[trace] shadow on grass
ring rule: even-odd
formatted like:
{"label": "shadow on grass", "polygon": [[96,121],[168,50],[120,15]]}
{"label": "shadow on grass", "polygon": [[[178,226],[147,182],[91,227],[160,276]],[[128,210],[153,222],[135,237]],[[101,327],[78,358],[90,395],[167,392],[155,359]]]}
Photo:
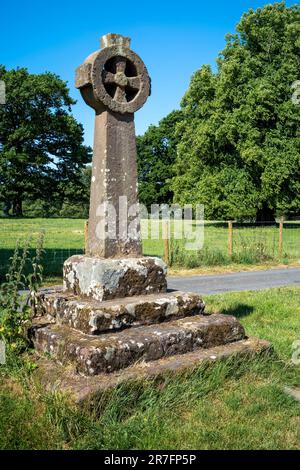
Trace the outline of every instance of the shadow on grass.
{"label": "shadow on grass", "polygon": [[246,304],[240,303],[236,305],[231,307],[220,310],[220,313],[234,316],[238,318],[242,318],[247,316],[253,313],[254,309],[254,307]]}
{"label": "shadow on grass", "polygon": [[[44,276],[62,276],[62,269],[64,261],[71,256],[77,254],[82,254],[85,252],[83,250],[75,249],[48,249],[44,249],[44,254],[42,259],[43,271]],[[14,249],[0,249],[0,282],[3,282],[5,280],[5,276],[9,269],[10,259],[14,253]],[[29,257],[32,258],[35,256],[35,249],[29,249]],[[30,272],[30,263],[27,263],[27,266],[25,270],[26,273]]]}

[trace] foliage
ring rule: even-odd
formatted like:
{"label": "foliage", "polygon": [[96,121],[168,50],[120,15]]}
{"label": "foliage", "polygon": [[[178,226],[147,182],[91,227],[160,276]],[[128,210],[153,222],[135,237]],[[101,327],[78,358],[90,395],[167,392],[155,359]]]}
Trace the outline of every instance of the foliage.
{"label": "foliage", "polygon": [[89,208],[91,173],[91,166],[87,166],[81,170],[80,180],[80,184],[77,182],[70,182],[66,186],[64,192],[64,199],[61,207],[58,214],[60,218],[61,217],[83,218],[87,219],[89,215]]}
{"label": "foliage", "polygon": [[76,185],[79,190],[81,184],[82,168],[91,161],[90,148],[83,145],[83,126],[77,123],[71,112],[71,106],[76,103],[70,96],[66,83],[53,73],[31,74],[25,68],[6,70],[4,66],[0,66],[0,79],[6,83],[6,105],[0,106],[0,201],[4,202],[7,214],[11,208],[14,215],[21,216],[23,212],[22,206],[24,199],[32,201],[38,200],[51,202],[61,201],[68,196],[65,192],[69,185]]}
{"label": "foliage", "polygon": [[59,213],[61,206],[61,202],[56,200],[47,200],[38,198],[34,200],[28,199],[23,200],[23,208],[22,206],[24,216],[28,218],[35,218],[42,217],[44,218],[57,217]]}
{"label": "foliage", "polygon": [[63,193],[62,199],[37,199],[33,200],[29,199],[25,199],[23,205],[23,211],[27,218],[51,218],[58,217],[63,218],[67,217],[74,218],[83,218],[87,219],[89,214],[90,181],[91,179],[91,167],[87,166],[81,170],[81,175],[79,175],[79,182],[66,182]]}
{"label": "foliage", "polygon": [[286,7],[282,1],[244,14],[237,26],[237,33],[226,35],[226,46],[219,56],[217,73],[213,73],[209,66],[204,66],[193,75],[189,88],[181,102],[183,118],[177,126],[176,133],[179,142],[175,168],[176,175],[172,181],[175,203],[205,203],[206,219],[256,218],[260,220],[272,220],[275,214],[290,214],[299,212],[300,202],[300,108],[292,102],[292,85],[300,76],[300,5]]}
{"label": "foliage", "polygon": [[176,155],[176,148],[178,140],[175,134],[175,126],[181,119],[181,111],[173,111],[159,122],[158,126],[151,125],[144,135],[137,137],[138,170],[139,190],[139,194],[140,202],[144,204],[149,208],[152,204],[171,203],[173,198],[173,192],[170,186],[170,179],[172,176],[172,169]]}
{"label": "foliage", "polygon": [[[0,338],[5,341],[7,347],[18,353],[22,351],[27,344],[27,337],[26,333],[32,317],[35,313],[38,305],[38,298],[37,293],[38,289],[42,284],[42,275],[43,269],[41,262],[43,251],[43,244],[44,234],[41,233],[38,240],[34,258],[29,258],[29,240],[22,248],[18,243],[11,259],[8,272],[6,276],[6,281],[0,285]],[[30,266],[30,273],[26,275],[25,270],[28,263]],[[20,290],[29,289],[29,293],[21,295]]]}

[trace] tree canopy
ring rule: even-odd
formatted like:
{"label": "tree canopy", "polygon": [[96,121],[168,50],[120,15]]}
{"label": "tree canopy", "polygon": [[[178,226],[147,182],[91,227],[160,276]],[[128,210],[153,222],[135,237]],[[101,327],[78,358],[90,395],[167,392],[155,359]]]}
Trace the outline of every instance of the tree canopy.
{"label": "tree canopy", "polygon": [[271,219],[275,214],[298,213],[300,206],[300,106],[292,102],[292,85],[300,76],[300,9],[298,5],[287,7],[281,2],[243,14],[235,34],[226,35],[226,46],[217,59],[218,70],[214,74],[209,66],[204,66],[193,75],[189,88],[182,100],[182,121],[177,125],[176,136],[179,141],[172,185],[175,203],[204,203],[207,218],[240,218],[255,217],[262,220]]}
{"label": "tree canopy", "polygon": [[[33,201],[40,200],[57,202],[57,200],[63,201],[70,193],[74,203],[81,198],[80,186],[83,186],[82,170],[91,159],[91,150],[83,144],[83,128],[71,114],[71,106],[76,102],[70,97],[67,84],[56,75],[48,72],[41,74],[31,74],[25,69],[6,70],[4,66],[0,66],[0,80],[4,81],[6,86],[6,104],[0,106],[0,200],[8,207],[12,206],[13,213],[18,216],[22,215],[22,204],[25,199]],[[72,188],[76,182],[78,192],[78,198]]]}
{"label": "tree canopy", "polygon": [[272,220],[275,215],[300,213],[300,101],[292,101],[294,81],[300,80],[300,5],[286,7],[283,1],[254,10],[250,10],[242,16],[235,33],[227,35],[225,48],[218,56],[216,73],[207,65],[202,66],[192,77],[189,87],[182,100],[180,110],[170,114],[156,126],[150,126],[146,134],[138,139],[138,144],[141,200],[147,204],[172,201],[181,204],[205,204],[206,219],[243,219]]}
{"label": "tree canopy", "polygon": [[173,192],[170,186],[170,180],[173,175],[173,167],[176,156],[176,148],[178,143],[178,139],[175,134],[175,129],[176,125],[181,119],[181,111],[173,111],[159,122],[158,126],[151,125],[143,136],[137,136],[137,142],[138,164],[139,194],[140,202],[144,204],[148,207],[153,203],[161,204],[162,203],[171,203],[173,198]]}

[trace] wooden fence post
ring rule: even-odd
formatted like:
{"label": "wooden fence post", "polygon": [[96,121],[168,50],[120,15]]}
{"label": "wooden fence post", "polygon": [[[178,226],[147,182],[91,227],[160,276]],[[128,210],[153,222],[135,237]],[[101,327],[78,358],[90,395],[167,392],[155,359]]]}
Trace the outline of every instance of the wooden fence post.
{"label": "wooden fence post", "polygon": [[88,219],[85,223],[84,232],[84,248],[85,254],[87,253],[88,245],[88,223],[89,225]]}
{"label": "wooden fence post", "polygon": [[278,250],[279,258],[282,258],[283,254],[283,223],[283,218],[280,219],[279,228],[279,241]]}
{"label": "wooden fence post", "polygon": [[233,225],[232,221],[228,221],[228,254],[230,258],[232,258],[233,252]]}
{"label": "wooden fence post", "polygon": [[164,261],[168,266],[169,264],[169,225],[168,221],[163,221],[163,225],[162,230],[164,246]]}

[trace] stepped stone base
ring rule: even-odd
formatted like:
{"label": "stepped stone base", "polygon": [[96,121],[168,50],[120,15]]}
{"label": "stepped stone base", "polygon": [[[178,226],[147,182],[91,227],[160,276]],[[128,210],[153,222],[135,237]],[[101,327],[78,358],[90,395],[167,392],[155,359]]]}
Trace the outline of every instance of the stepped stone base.
{"label": "stepped stone base", "polygon": [[77,371],[87,375],[96,375],[103,372],[109,372],[128,367],[137,362],[142,360],[147,362],[173,355],[183,354],[201,348],[207,349],[213,347],[244,339],[245,335],[244,329],[235,317],[219,314],[213,314],[209,316],[199,315],[148,326],[132,328],[113,334],[108,333],[97,336],[86,335],[74,329],[58,325],[51,325],[35,328],[33,339],[35,346],[38,351],[49,353],[53,357],[64,364],[71,362],[75,364]]}
{"label": "stepped stone base", "polygon": [[97,398],[105,391],[113,388],[123,383],[132,382],[139,380],[153,379],[167,375],[173,375],[185,372],[191,372],[205,363],[223,360],[228,358],[241,357],[250,357],[260,354],[266,354],[271,351],[271,346],[269,342],[252,337],[235,342],[215,347],[206,350],[201,349],[181,355],[164,358],[154,361],[140,363],[113,373],[87,377],[77,374],[72,367],[66,367],[44,357],[38,357],[37,362],[39,366],[35,372],[37,381],[48,391],[66,393],[78,404],[91,403],[97,402]]}
{"label": "stepped stone base", "polygon": [[64,290],[85,297],[89,297],[101,301],[122,297],[155,293],[165,292],[167,287],[166,274],[167,270],[165,264],[160,258],[148,257],[116,259],[108,259],[93,257],[76,255],[71,257],[65,261],[63,271]]}
{"label": "stepped stone base", "polygon": [[206,306],[198,294],[180,292],[160,294],[151,294],[144,296],[125,297],[121,299],[99,302],[92,299],[82,299],[75,295],[67,292],[63,292],[62,287],[56,287],[51,289],[44,289],[40,291],[41,307],[39,313],[50,322],[55,322],[61,325],[67,325],[80,331],[87,334],[98,334],[112,330],[116,330],[131,326],[147,325],[203,313]]}
{"label": "stepped stone base", "polygon": [[[92,398],[102,391],[125,381],[157,376],[169,372],[174,372],[197,367],[201,362],[225,358],[234,355],[242,355],[259,352],[269,348],[269,343],[246,338],[244,328],[235,317],[222,314],[205,315],[204,311],[205,305],[200,296],[194,293],[166,292],[166,266],[160,259],[148,257],[119,259],[104,259],[86,256],[73,256],[64,263],[64,286],[39,291],[39,315],[29,333],[39,357],[39,380],[50,390],[70,391],[77,403]],[[46,353],[52,360],[45,358]]]}

